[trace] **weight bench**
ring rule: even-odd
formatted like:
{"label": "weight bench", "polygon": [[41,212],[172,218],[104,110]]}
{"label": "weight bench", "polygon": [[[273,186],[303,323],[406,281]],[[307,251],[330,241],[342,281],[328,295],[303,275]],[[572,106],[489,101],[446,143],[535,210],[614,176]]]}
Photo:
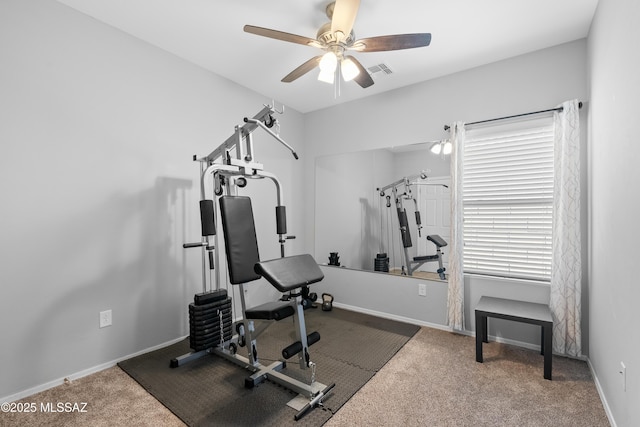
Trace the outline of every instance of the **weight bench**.
{"label": "weight bench", "polygon": [[[432,262],[436,261],[439,263],[439,267],[437,271],[441,280],[446,280],[445,271],[442,261],[442,253],[441,248],[447,246],[447,242],[439,235],[428,235],[427,240],[431,241],[436,247],[436,255],[417,256],[413,257],[412,261],[409,261],[407,267],[409,276],[412,276],[414,271],[416,271],[419,267],[428,262]],[[407,258],[408,259],[407,245],[405,246],[405,250]],[[411,245],[409,236],[409,247]]]}
{"label": "weight bench", "polygon": [[[247,197],[231,196],[224,196],[219,199],[230,283],[239,286],[242,309],[243,320],[236,324],[237,339],[240,346],[247,346],[248,358],[234,353],[232,348],[218,352],[228,359],[253,371],[252,375],[245,379],[245,387],[252,388],[267,378],[314,401],[328,392],[331,387],[316,382],[313,374],[311,384],[306,384],[279,372],[286,367],[286,361],[276,361],[267,366],[262,365],[258,360],[257,338],[261,331],[256,328],[254,320],[277,321],[293,316],[297,340],[282,350],[283,359],[288,359],[297,354],[301,369],[315,368],[315,364],[310,359],[309,346],[320,340],[320,335],[317,331],[307,335],[304,314],[304,304],[305,288],[323,279],[324,275],[311,255],[307,254],[284,257],[261,262],[259,257],[251,199]],[[269,302],[250,308],[246,306],[244,286],[248,283],[259,279],[263,277],[280,292],[289,294],[287,300]],[[299,410],[294,404],[289,405]]]}

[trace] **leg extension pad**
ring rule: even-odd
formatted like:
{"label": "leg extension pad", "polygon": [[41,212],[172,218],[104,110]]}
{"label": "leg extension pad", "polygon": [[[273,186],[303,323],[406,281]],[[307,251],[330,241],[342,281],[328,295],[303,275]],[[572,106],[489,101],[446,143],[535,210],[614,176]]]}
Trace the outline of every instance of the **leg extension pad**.
{"label": "leg extension pad", "polygon": [[[302,351],[302,344],[300,341],[296,341],[287,347],[282,350],[282,356],[286,359],[288,359]],[[320,335],[317,331],[313,332],[307,336],[307,343],[309,347],[314,344],[320,340]]]}

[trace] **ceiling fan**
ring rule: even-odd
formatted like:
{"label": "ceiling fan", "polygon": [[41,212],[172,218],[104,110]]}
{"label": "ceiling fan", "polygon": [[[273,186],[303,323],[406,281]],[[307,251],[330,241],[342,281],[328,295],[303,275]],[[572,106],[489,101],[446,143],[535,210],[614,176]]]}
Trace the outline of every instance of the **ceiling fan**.
{"label": "ceiling fan", "polygon": [[374,81],[359,61],[351,55],[344,54],[348,51],[365,52],[375,52],[408,49],[429,46],[431,39],[431,33],[420,33],[382,36],[366,38],[356,40],[353,31],[353,27],[361,0],[337,0],[326,6],[326,13],[330,20],[319,29],[315,39],[266,28],[248,25],[243,26],[245,32],[284,41],[315,47],[324,50],[325,54],[313,57],[295,69],[281,80],[284,82],[292,82],[317,67],[320,68],[319,80],[332,84],[340,63],[340,73],[345,81],[353,80],[364,89],[372,85]]}

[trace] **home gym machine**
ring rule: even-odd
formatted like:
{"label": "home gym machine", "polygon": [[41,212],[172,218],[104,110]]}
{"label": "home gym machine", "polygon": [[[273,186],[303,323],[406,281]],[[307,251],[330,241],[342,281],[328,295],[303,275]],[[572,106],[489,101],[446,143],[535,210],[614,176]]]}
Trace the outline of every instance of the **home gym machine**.
{"label": "home gym machine", "polygon": [[402,275],[411,275],[424,264],[430,262],[438,262],[438,267],[437,272],[441,280],[446,280],[445,270],[447,270],[443,267],[441,247],[447,246],[447,242],[438,235],[428,235],[427,240],[432,242],[436,247],[436,254],[420,256],[410,257],[409,250],[412,246],[412,242],[406,210],[403,204],[403,200],[413,201],[415,208],[415,218],[419,237],[421,237],[421,231],[422,227],[420,213],[417,200],[413,197],[412,193],[411,186],[417,184],[419,180],[426,180],[428,171],[421,171],[420,174],[405,177],[381,188],[377,188],[381,197],[386,197],[386,204],[387,208],[391,208],[391,196],[386,194],[386,190],[391,190],[392,196],[395,201],[396,209],[403,249],[404,260],[406,265],[402,265]]}
{"label": "home gym machine", "polygon": [[[285,242],[294,236],[287,236],[286,214],[280,182],[275,175],[264,170],[263,165],[256,162],[251,132],[259,128],[280,142],[298,159],[295,150],[270,129],[277,123],[273,116],[276,110],[268,104],[252,118],[245,118],[243,126],[236,126],[234,134],[207,156],[193,159],[200,162],[201,177],[200,181],[201,197],[200,206],[202,238],[200,242],[183,244],[183,248],[201,248],[203,293],[196,295],[189,307],[191,353],[172,359],[170,367],[176,367],[207,354],[216,354],[251,371],[251,375],[245,379],[245,387],[251,388],[268,379],[300,394],[287,405],[299,411],[295,417],[296,421],[310,410],[322,404],[322,400],[336,384],[328,386],[315,381],[316,364],[310,358],[309,347],[321,339],[318,331],[307,334],[303,309],[312,305],[316,295],[309,292],[309,285],[321,281],[324,275],[310,254],[285,256]],[[276,232],[280,246],[280,258],[267,261],[260,261],[251,198],[238,195],[238,189],[244,188],[250,179],[266,179],[275,183],[277,198],[276,213]],[[282,350],[282,359],[266,366],[260,363],[258,355],[257,337],[271,324],[263,321],[278,321],[293,316],[296,341]],[[239,287],[242,315],[242,319],[232,325],[231,301],[226,289],[220,287],[220,279],[216,225],[219,217],[222,224],[229,282]],[[284,295],[280,300],[248,308],[245,298],[245,285],[262,277]],[[286,367],[286,360],[297,355],[300,369],[311,369],[310,385],[280,372]],[[247,356],[240,356],[238,347],[247,347]],[[218,198],[219,210],[214,201]],[[210,274],[215,271],[215,280]]]}

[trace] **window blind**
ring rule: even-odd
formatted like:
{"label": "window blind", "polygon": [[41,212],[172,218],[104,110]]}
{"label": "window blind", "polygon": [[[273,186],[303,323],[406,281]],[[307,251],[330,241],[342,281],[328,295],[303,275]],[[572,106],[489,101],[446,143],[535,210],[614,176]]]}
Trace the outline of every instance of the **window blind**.
{"label": "window blind", "polygon": [[554,171],[553,164],[553,121],[551,117],[526,122],[517,126],[493,126],[477,130],[467,129],[464,150],[463,199],[464,227],[464,267],[466,272],[508,277],[549,281],[551,269]]}

